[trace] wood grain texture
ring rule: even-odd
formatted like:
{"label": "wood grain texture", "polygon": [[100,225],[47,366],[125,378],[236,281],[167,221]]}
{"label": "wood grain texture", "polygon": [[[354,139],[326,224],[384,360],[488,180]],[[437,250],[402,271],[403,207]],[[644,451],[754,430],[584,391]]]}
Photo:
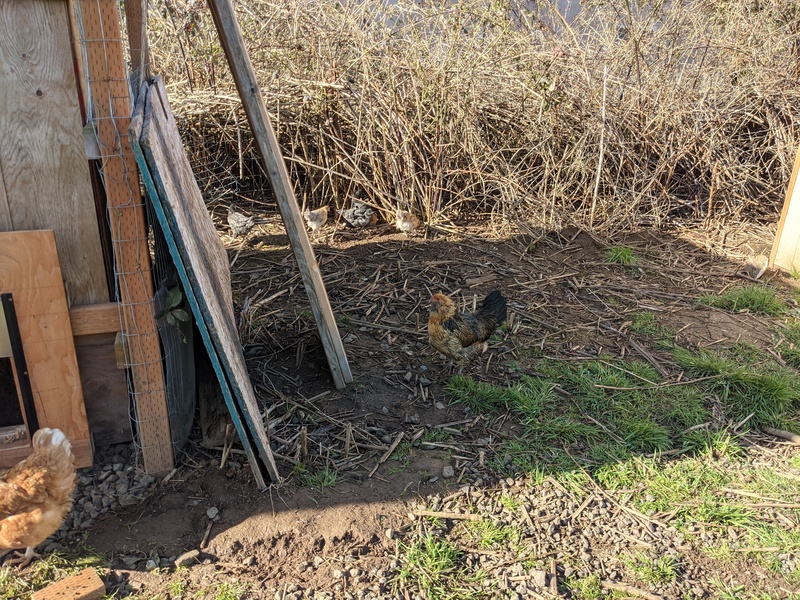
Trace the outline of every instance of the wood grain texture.
{"label": "wood grain texture", "polygon": [[340,389],[353,380],[346,354],[340,336],[319,269],[277,140],[264,104],[262,95],[230,0],[208,0],[220,39],[233,75],[266,171],[272,187],[304,284],[318,328],[334,383]]}
{"label": "wood grain texture", "polygon": [[226,253],[210,218],[183,148],[177,126],[169,106],[162,79],[158,78],[154,84],[144,86],[138,97],[137,108],[131,127],[131,137],[138,140],[141,151],[142,172],[160,222],[190,305],[218,377],[233,421],[242,440],[259,487],[266,485],[252,451],[251,442],[255,446],[271,480],[279,483],[280,478],[271,450],[237,334],[233,308],[229,266]]}
{"label": "wood grain texture", "polygon": [[800,269],[800,148],[798,152],[794,165],[787,192],[770,258],[770,266],[776,266],[790,272],[794,269]]}
{"label": "wood grain texture", "polygon": [[115,344],[117,333],[100,333],[75,337],[75,346],[88,423],[95,447],[99,447],[131,441],[132,435],[129,412],[129,397],[125,371],[117,367]]}
{"label": "wood grain texture", "polygon": [[0,231],[54,229],[70,304],[108,302],[108,290],[88,164],[84,150],[77,86],[74,74],[66,0],[0,0],[0,171],[2,175],[0,198]]}
{"label": "wood grain texture", "polygon": [[73,306],[69,312],[73,335],[77,337],[80,336],[102,333],[114,333],[120,331],[121,325],[120,308],[118,304],[114,303],[102,303],[100,304]]}
{"label": "wood grain texture", "polygon": [[92,83],[92,110],[103,160],[103,171],[120,293],[120,300],[134,390],[134,405],[145,470],[149,473],[163,473],[172,470],[174,461],[160,345],[153,309],[153,281],[148,247],[144,207],[135,163],[127,136],[131,109],[121,37],[119,9],[116,0],[80,0],[79,5],[84,33],[87,58],[86,68]]}
{"label": "wood grain texture", "polygon": [[[89,444],[89,431],[72,333],[53,230],[41,231],[15,232],[0,233],[0,278],[4,291],[12,293],[24,349],[36,411],[41,427],[52,427],[61,429],[75,446],[81,443]],[[81,467],[91,465],[91,455],[82,457]]]}

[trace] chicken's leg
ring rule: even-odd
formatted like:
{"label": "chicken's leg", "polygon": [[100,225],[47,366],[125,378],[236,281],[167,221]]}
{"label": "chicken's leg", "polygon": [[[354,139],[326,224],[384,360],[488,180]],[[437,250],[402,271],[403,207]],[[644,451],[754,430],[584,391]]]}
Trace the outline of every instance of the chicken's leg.
{"label": "chicken's leg", "polygon": [[19,553],[17,558],[10,559],[5,562],[6,565],[18,565],[19,570],[25,567],[35,558],[41,558],[41,555],[35,552],[33,547],[27,547],[27,548],[24,554]]}

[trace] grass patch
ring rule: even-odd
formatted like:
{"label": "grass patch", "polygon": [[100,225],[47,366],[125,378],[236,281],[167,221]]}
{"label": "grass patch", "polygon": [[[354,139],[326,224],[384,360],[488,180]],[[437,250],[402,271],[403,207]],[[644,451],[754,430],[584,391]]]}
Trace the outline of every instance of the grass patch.
{"label": "grass patch", "polygon": [[397,582],[402,585],[412,585],[418,587],[425,597],[431,600],[457,600],[477,597],[475,592],[467,588],[464,584],[473,583],[482,578],[482,573],[470,573],[462,563],[463,552],[448,540],[426,535],[420,542],[409,546],[400,545],[402,565],[399,571]]}
{"label": "grass patch", "polygon": [[54,581],[73,575],[88,567],[99,568],[107,566],[108,562],[105,557],[88,551],[77,553],[55,553],[46,555],[32,562],[29,567],[20,572],[15,566],[6,566],[0,567],[0,600],[28,600],[35,591],[45,587]]}
{"label": "grass patch", "polygon": [[477,540],[480,547],[484,549],[496,549],[505,547],[511,544],[519,544],[522,537],[521,533],[517,527],[495,523],[485,520],[468,523],[467,528],[472,537]]}
{"label": "grass patch", "polygon": [[737,421],[750,417],[748,422],[754,426],[770,425],[775,426],[785,426],[785,419],[800,397],[800,377],[793,371],[774,364],[763,364],[757,373],[751,364],[745,364],[735,352],[722,353],[701,349],[695,354],[678,347],[674,353],[677,363],[695,376],[710,379],[703,383],[703,387],[718,395],[725,408],[725,417]]}
{"label": "grass patch", "polygon": [[600,578],[597,574],[593,574],[582,578],[569,578],[566,582],[566,586],[576,600],[600,600],[603,596],[603,590]]}
{"label": "grass patch", "polygon": [[237,581],[231,582],[223,582],[218,585],[214,593],[214,600],[239,600],[247,591],[247,586]]}
{"label": "grass patch", "polygon": [[321,495],[326,489],[335,485],[341,478],[338,472],[332,469],[327,465],[320,470],[310,473],[307,471],[307,467],[302,463],[298,463],[294,469],[294,473],[301,485],[310,488]]}
{"label": "grass patch", "polygon": [[612,246],[606,250],[606,258],[607,262],[616,264],[627,265],[633,265],[638,259],[631,247],[625,246]]}
{"label": "grass patch", "polygon": [[674,557],[663,555],[652,557],[644,553],[640,553],[630,557],[624,557],[623,561],[631,570],[638,580],[654,585],[671,583],[676,580],[681,563]]}
{"label": "grass patch", "polygon": [[787,311],[787,306],[777,295],[776,290],[763,285],[751,285],[731,288],[720,294],[702,294],[698,300],[705,305],[736,312],[746,310],[752,313],[770,316],[781,316]]}

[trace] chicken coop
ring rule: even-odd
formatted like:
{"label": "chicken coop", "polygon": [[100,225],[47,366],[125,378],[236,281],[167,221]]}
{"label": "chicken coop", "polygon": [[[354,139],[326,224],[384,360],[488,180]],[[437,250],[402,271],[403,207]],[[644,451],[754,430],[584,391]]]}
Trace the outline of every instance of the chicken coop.
{"label": "chicken coop", "polygon": [[72,443],[78,467],[91,465],[94,446],[137,440],[146,471],[164,472],[173,468],[173,439],[165,374],[164,345],[157,328],[154,267],[148,243],[150,236],[135,163],[125,136],[131,111],[118,5],[115,0],[0,0],[0,239],[0,289],[4,307],[0,320],[0,467],[13,464],[30,451],[30,435],[39,427],[62,428]]}
{"label": "chicken coop", "polygon": [[[0,301],[0,467],[12,465],[31,452],[31,435],[40,427],[60,428],[72,443],[77,467],[91,466],[94,447],[135,440],[146,472],[165,473],[174,468],[176,455],[188,437],[195,415],[196,389],[193,342],[197,331],[259,488],[279,479],[236,330],[227,255],[212,223],[183,148],[162,80],[147,77],[146,0],[125,1],[123,16],[117,0],[0,0]],[[353,380],[319,271],[230,0],[208,1],[292,246],[310,300],[335,385],[340,388]]]}

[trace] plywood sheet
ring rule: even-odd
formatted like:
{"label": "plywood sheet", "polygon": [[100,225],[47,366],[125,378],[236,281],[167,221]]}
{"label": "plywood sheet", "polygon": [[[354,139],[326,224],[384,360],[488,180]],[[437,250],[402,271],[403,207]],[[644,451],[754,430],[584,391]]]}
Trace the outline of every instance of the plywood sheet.
{"label": "plywood sheet", "polygon": [[800,149],[799,149],[790,180],[782,213],[779,221],[778,228],[770,259],[770,264],[781,268],[787,271],[800,270]]}
{"label": "plywood sheet", "polygon": [[0,180],[0,231],[54,229],[69,303],[84,304],[108,301],[108,289],[88,163],[84,150],[82,127],[69,33],[69,23],[66,0],[0,0]]}
{"label": "plywood sheet", "polygon": [[[141,126],[141,133],[138,138],[146,165],[140,165],[144,174],[147,169],[153,181],[149,184],[145,174],[145,186],[154,185],[153,202],[189,301],[212,361],[219,370],[218,376],[241,441],[252,440],[271,479],[276,482],[280,480],[245,362],[234,319],[229,266],[226,253],[208,213],[182,145],[178,130],[169,106],[162,80],[158,79],[139,94],[136,113],[131,128],[131,137],[136,137]],[[252,456],[249,456],[257,478],[259,474]],[[138,122],[140,106],[142,122]],[[240,418],[248,425],[245,430]]]}
{"label": "plywood sheet", "polygon": [[89,447],[89,432],[73,338],[53,230],[0,233],[0,291],[12,293],[40,427],[60,428],[81,453],[77,467],[91,466],[91,454],[86,452]]}

